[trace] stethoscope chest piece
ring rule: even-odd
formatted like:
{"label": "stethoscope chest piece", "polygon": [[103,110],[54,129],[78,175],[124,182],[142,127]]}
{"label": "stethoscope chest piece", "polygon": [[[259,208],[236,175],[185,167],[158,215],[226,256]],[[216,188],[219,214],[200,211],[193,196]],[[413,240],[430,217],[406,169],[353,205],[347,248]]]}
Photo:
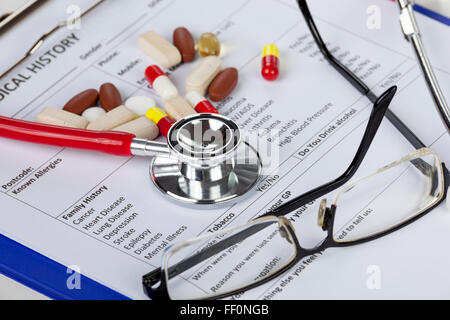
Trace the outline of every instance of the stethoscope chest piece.
{"label": "stethoscope chest piece", "polygon": [[247,143],[242,141],[241,133],[237,125],[231,120],[223,116],[215,114],[197,114],[178,121],[171,129],[168,134],[168,147],[172,155],[171,157],[159,156],[153,158],[150,168],[150,175],[153,182],[158,189],[169,198],[187,204],[193,204],[212,205],[232,202],[248,192],[256,183],[261,174],[262,164],[257,151]]}

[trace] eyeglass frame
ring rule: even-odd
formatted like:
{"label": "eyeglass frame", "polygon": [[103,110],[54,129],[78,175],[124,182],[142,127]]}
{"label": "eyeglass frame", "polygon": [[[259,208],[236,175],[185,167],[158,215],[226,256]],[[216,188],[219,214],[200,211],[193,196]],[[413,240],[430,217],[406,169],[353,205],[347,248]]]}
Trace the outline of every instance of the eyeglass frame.
{"label": "eyeglass frame", "polygon": [[[306,248],[302,247],[291,222],[283,216],[265,215],[251,221],[246,224],[217,232],[211,235],[206,235],[170,246],[168,250],[176,250],[190,244],[210,238],[216,237],[242,229],[239,233],[234,234],[228,238],[217,243],[185,259],[169,269],[169,274],[165,273],[168,257],[164,257],[163,270],[159,269],[154,271],[151,280],[151,274],[147,275],[147,281],[155,281],[156,271],[163,271],[160,275],[161,285],[156,290],[151,288],[155,283],[145,285],[146,293],[153,299],[170,299],[170,295],[167,289],[167,282],[173,272],[175,276],[208,259],[220,252],[242,241],[266,228],[264,221],[279,222],[280,232],[288,232],[282,236],[295,245],[295,256],[282,268],[268,277],[226,293],[205,297],[204,300],[219,299],[224,298],[256,288],[278,277],[307,257],[324,251],[330,248],[336,248],[354,246],[372,241],[388,235],[416,221],[431,211],[446,199],[450,181],[445,173],[447,170],[436,153],[427,148],[422,148],[378,170],[374,173],[349,185],[336,196],[336,200],[329,208],[322,202],[318,215],[324,214],[318,224],[327,232],[327,236],[320,244],[313,248]],[[414,164],[414,160],[432,154],[441,166],[442,192],[439,199],[434,204],[419,212],[413,217],[390,228],[359,239],[348,241],[336,241],[333,235],[335,219],[338,206],[337,201],[342,193],[362,180],[367,179],[408,161]]]}
{"label": "eyeglass frame", "polygon": [[[284,216],[310,202],[316,200],[346,184],[352,178],[359,168],[378,130],[384,115],[391,123],[411,144],[417,151],[426,147],[423,142],[388,108],[397,90],[397,86],[392,86],[379,97],[356,75],[331,54],[321,36],[316,26],[305,0],[296,0],[315,41],[326,60],[346,79],[362,94],[366,96],[374,105],[363,137],[359,147],[350,165],[344,173],[335,180],[313,189],[299,196],[259,217],[259,218],[270,217],[284,218],[288,223],[289,231],[294,231],[292,225]],[[205,299],[221,299],[245,291],[250,290],[272,280],[307,256],[320,252],[329,247],[334,243],[341,247],[355,245],[371,241],[396,231],[410,224],[440,205],[447,197],[447,191],[450,186],[450,173],[445,164],[441,162],[444,178],[444,193],[441,200],[424,212],[384,233],[349,243],[338,243],[334,241],[332,234],[332,228],[328,228],[328,236],[319,246],[299,260],[296,259],[278,272],[260,281],[229,293],[210,297]],[[165,271],[159,268],[143,276],[143,284],[145,293],[152,299],[170,299],[167,288]],[[336,208],[333,204],[327,211],[329,220],[333,225]],[[304,250],[296,240],[295,244],[298,249]],[[423,163],[412,163],[419,169]],[[160,281],[159,287],[153,288]]]}

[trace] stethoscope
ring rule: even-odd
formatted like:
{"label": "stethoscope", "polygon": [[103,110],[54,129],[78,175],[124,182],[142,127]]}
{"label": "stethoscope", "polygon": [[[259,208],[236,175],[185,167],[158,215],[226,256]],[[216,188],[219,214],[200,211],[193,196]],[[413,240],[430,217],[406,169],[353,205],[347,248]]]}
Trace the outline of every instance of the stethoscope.
{"label": "stethoscope", "polygon": [[156,188],[169,198],[183,204],[208,205],[214,205],[233,202],[248,192],[257,183],[262,171],[262,163],[259,153],[243,139],[242,133],[236,123],[223,115],[202,113],[194,115],[181,119],[172,126],[167,135],[167,143],[138,139],[132,134],[121,132],[107,132],[93,131],[55,126],[13,119],[0,116],[0,137],[47,145],[96,151],[121,156],[147,156],[152,157],[149,174]]}

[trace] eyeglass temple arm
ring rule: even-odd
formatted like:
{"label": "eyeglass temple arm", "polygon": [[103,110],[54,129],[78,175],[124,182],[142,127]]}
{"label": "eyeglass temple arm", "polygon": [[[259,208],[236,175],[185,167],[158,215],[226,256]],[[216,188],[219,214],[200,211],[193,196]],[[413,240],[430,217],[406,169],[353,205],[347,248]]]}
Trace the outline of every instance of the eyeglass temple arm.
{"label": "eyeglass temple arm", "polygon": [[[307,4],[306,0],[297,0],[298,4],[313,37],[320,50],[331,65],[343,76],[361,93],[367,96],[373,104],[378,98],[363,81],[362,81],[352,72],[336,58],[331,54],[321,36],[316,26]],[[389,109],[386,112],[386,117],[394,126],[417,150],[427,146]]]}
{"label": "eyeglass temple arm", "polygon": [[[330,53],[318,30],[305,0],[298,0],[298,4],[316,43],[329,63],[355,87],[358,91],[367,96],[370,101],[374,103],[378,98],[365,83],[361,81],[358,77]],[[420,149],[426,147],[422,141],[389,109],[387,109],[385,116],[391,123],[416,149]],[[421,159],[417,159],[412,162],[415,167],[424,174],[428,175],[432,174],[430,165]]]}
{"label": "eyeglass temple arm", "polygon": [[[330,53],[317,28],[307,5],[306,0],[298,0],[298,4],[316,43],[329,63],[355,87],[358,91],[367,96],[370,101],[374,103],[378,98],[369,88],[365,83],[361,81],[358,77]],[[420,149],[426,147],[423,143],[392,111],[388,109],[385,115],[394,126],[416,149]],[[426,175],[431,175],[431,166],[424,161],[418,159],[412,162],[416,168]]]}
{"label": "eyeglass temple arm", "polygon": [[357,171],[365,156],[372,142],[388,108],[398,88],[394,86],[389,89],[381,95],[375,103],[372,111],[363,137],[355,156],[347,170],[339,177],[335,180],[314,189],[293,200],[290,201],[267,213],[266,215],[273,215],[278,217],[283,216],[320,197],[340,187],[350,180]]}
{"label": "eyeglass temple arm", "polygon": [[325,57],[336,69],[343,76],[357,88],[360,93],[365,94],[370,90],[356,75],[351,72],[336,58],[331,54],[321,36],[316,26],[309,9],[305,0],[297,0],[298,4],[312,35],[320,50]]}

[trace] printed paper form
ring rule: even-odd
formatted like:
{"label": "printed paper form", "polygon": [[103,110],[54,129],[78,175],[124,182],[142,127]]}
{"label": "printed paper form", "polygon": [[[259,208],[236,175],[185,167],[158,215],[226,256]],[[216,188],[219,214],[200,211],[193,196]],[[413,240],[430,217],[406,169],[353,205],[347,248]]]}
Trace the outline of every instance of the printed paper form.
{"label": "printed paper form", "polygon": [[[140,276],[160,266],[161,251],[170,244],[213,230],[244,222],[274,206],[337,176],[347,167],[357,147],[371,108],[371,104],[321,59],[297,8],[292,1],[132,1],[127,3],[111,0],[83,20],[81,30],[62,30],[35,56],[0,82],[1,89],[15,77],[23,77],[17,88],[4,96],[0,102],[0,114],[31,120],[46,105],[59,107],[75,94],[90,87],[97,88],[104,82],[115,82],[124,98],[137,94],[150,95],[161,103],[144,80],[143,70],[152,61],[137,50],[136,35],[153,29],[169,39],[176,26],[185,25],[197,36],[205,31],[215,31],[225,46],[224,65],[240,68],[240,84],[230,99],[219,105],[220,112],[231,117],[246,130],[276,128],[282,131],[281,163],[278,171],[257,186],[245,201],[229,208],[204,211],[183,208],[163,198],[152,185],[148,176],[149,159],[135,158],[127,159],[94,153],[34,145],[1,139],[0,178],[3,217],[0,232],[65,265],[78,265],[84,274],[132,298],[143,298]],[[307,266],[306,271],[290,280],[288,273],[264,287],[248,293],[244,298],[338,298],[449,297],[448,257],[441,254],[449,237],[450,217],[443,206],[413,225],[386,238],[361,246],[326,252]],[[333,1],[311,2],[311,10],[317,16],[319,28],[338,56],[379,93],[396,83],[400,91],[393,104],[393,110],[445,161],[449,162],[448,137],[433,107],[410,47],[403,39],[398,26],[397,9],[392,3],[377,1],[383,12],[382,29],[375,31],[366,29],[366,8],[374,2],[347,0],[338,5]],[[358,174],[363,175],[413,150],[386,120]],[[439,40],[449,36],[449,28],[419,15],[426,44],[444,90],[450,87],[449,62],[444,58],[450,44]],[[276,83],[267,83],[259,77],[260,50],[269,42],[276,42],[282,54],[282,77]],[[320,240],[315,212],[307,215],[291,214],[301,243],[313,245]],[[366,286],[369,265],[380,265],[382,272],[382,290],[369,290]],[[185,78],[194,65],[189,63],[176,69],[170,76],[183,93]],[[12,35],[0,40],[14,47],[7,55],[24,52]],[[28,36],[34,25],[21,26],[15,35]],[[54,10],[64,16],[68,2],[59,1]],[[428,257],[416,256],[421,248],[437,248]],[[33,63],[42,56],[44,67]],[[348,15],[350,9],[361,14]],[[86,8],[92,2],[82,1]]]}

